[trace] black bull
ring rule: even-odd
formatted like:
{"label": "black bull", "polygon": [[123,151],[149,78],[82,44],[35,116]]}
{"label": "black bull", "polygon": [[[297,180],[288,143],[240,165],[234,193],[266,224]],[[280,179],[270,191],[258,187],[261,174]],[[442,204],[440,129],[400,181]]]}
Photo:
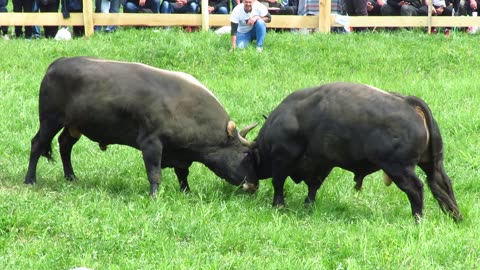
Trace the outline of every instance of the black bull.
{"label": "black bull", "polygon": [[30,158],[25,183],[32,184],[36,181],[36,169],[38,160],[41,155],[51,159],[51,142],[56,134],[63,129],[58,139],[64,174],[67,179],[75,179],[71,161],[72,148],[82,134],[99,144],[103,151],[110,144],[119,144],[133,147],[141,150],[150,186],[150,195],[155,196],[161,179],[161,167],[174,167],[182,191],[189,191],[187,179],[190,164],[195,161],[202,163],[230,183],[251,191],[256,189],[258,185],[253,159],[243,137],[238,133],[235,125],[217,99],[208,89],[191,76],[184,73],[167,71],[136,63],[128,63],[81,57],[58,59],[50,65],[41,83],[39,98],[39,130],[32,140]]}
{"label": "black bull", "polygon": [[349,83],[334,83],[298,91],[288,95],[268,117],[252,147],[257,151],[259,166],[257,172],[260,179],[272,177],[274,192],[273,205],[284,205],[284,182],[289,175],[297,184],[302,180],[308,185],[308,194],[305,203],[314,202],[317,191],[333,168],[338,167],[354,172],[357,190],[362,186],[363,177],[381,169],[407,195],[411,205],[412,214],[417,218],[422,217],[423,205],[423,184],[414,172],[416,164],[426,173],[428,185],[441,208],[457,220],[462,219],[452,188],[452,184],[444,169],[443,162],[443,144],[439,129],[428,106],[419,98],[390,93],[369,86]]}

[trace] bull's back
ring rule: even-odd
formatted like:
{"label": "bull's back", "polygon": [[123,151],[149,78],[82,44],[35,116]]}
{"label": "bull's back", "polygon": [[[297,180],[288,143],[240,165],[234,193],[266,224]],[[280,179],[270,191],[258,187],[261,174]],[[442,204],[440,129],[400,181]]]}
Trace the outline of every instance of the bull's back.
{"label": "bull's back", "polygon": [[[90,136],[94,141],[102,140],[101,136],[111,130],[118,129],[122,130],[127,128],[143,126],[152,132],[161,133],[165,136],[174,136],[178,134],[176,138],[182,141],[181,134],[185,135],[185,140],[196,138],[198,126],[203,123],[208,123],[212,130],[219,129],[224,131],[229,116],[212,93],[192,77],[181,73],[162,70],[142,64],[112,61],[83,57],[57,59],[50,65],[42,82],[40,93],[40,113],[45,115],[50,112],[56,112],[63,115],[66,125],[76,126],[88,136],[87,132],[94,133]],[[111,137],[118,136],[113,133]],[[209,137],[215,137],[213,133]]]}
{"label": "bull's back", "polygon": [[[426,136],[425,128],[414,108],[406,102],[401,95],[389,93],[369,86],[349,83],[335,83],[297,91],[288,96],[267,118],[265,130],[258,135],[270,145],[287,140],[290,145],[296,145],[304,150],[305,155],[316,158],[329,159],[334,162],[353,161],[363,162],[375,152],[387,152],[403,144],[403,140],[407,138],[421,142]],[[417,154],[416,145],[412,144],[406,148],[401,148],[401,155],[409,156]]]}

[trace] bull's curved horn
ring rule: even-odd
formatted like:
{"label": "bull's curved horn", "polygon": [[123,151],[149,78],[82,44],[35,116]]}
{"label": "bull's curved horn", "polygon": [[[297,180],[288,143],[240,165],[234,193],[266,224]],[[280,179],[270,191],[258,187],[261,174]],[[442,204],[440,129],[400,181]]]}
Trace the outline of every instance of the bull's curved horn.
{"label": "bull's curved horn", "polygon": [[240,130],[239,135],[244,138],[245,138],[248,133],[249,132],[258,125],[258,123],[254,123],[252,124],[251,124],[247,126]]}
{"label": "bull's curved horn", "polygon": [[245,137],[248,133],[250,131],[258,125],[258,123],[254,123],[245,127],[238,133],[238,137],[240,141],[243,145],[248,147],[251,148],[255,147],[256,144],[255,141],[248,141]]}

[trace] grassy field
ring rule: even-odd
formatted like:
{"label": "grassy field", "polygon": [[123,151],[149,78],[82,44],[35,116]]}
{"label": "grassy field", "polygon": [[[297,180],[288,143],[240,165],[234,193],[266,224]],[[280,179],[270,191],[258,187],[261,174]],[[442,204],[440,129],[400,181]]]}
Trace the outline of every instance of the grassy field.
{"label": "grassy field", "polygon": [[[0,264],[2,269],[68,269],[81,266],[97,269],[480,269],[480,182],[480,90],[478,84],[478,37],[454,32],[449,37],[412,32],[378,33],[342,35],[303,35],[269,32],[263,53],[259,54],[252,47],[244,51],[228,52],[230,36],[218,36],[212,33],[190,33],[147,29],[143,30],[127,30],[64,42],[49,40],[0,40],[0,102],[2,106],[0,118]],[[367,83],[383,89],[420,96],[429,104],[442,132],[445,145],[445,167],[452,180],[458,203],[465,220],[458,225],[442,213],[425,185],[425,218],[421,224],[415,226],[406,195],[394,186],[385,187],[380,173],[366,177],[362,192],[355,192],[352,173],[335,169],[322,187],[313,207],[305,208],[306,185],[288,180],[286,186],[288,208],[273,210],[271,180],[264,180],[257,194],[245,194],[217,177],[199,163],[191,168],[190,180],[191,194],[181,194],[173,171],[166,168],[157,200],[148,197],[149,187],[140,152],[123,146],[110,146],[105,153],[94,143],[83,137],[75,146],[72,159],[79,180],[67,183],[63,178],[56,140],[53,145],[55,164],[40,159],[36,186],[23,185],[30,148],[30,141],[38,127],[38,88],[47,66],[57,57],[85,55],[118,60],[136,61],[162,68],[183,71],[195,76],[214,92],[240,127],[255,122],[263,123],[262,114],[267,114],[288,94],[297,89],[334,81]],[[253,139],[258,129],[248,136]]]}

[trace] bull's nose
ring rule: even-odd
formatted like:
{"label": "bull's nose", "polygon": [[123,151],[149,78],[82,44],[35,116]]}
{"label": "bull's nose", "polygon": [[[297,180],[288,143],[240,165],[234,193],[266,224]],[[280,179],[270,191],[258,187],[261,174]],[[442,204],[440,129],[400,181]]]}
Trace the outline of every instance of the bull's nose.
{"label": "bull's nose", "polygon": [[256,192],[258,190],[259,186],[258,184],[247,183],[243,183],[242,187],[244,191],[252,193]]}

